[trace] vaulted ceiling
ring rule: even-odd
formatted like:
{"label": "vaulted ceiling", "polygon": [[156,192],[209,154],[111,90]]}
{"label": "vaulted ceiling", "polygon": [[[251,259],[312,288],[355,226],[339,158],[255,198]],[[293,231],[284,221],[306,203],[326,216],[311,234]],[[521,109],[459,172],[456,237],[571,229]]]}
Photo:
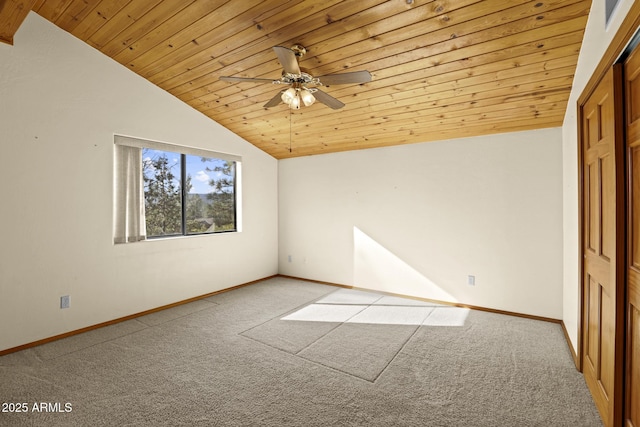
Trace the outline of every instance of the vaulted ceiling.
{"label": "vaulted ceiling", "polygon": [[[241,0],[5,0],[0,8],[0,21],[16,22],[16,4],[30,9],[170,93],[276,158],[281,158],[558,126],[562,125],[591,0],[346,0]],[[293,111],[284,103],[266,109],[262,106],[286,87],[269,83],[220,81],[221,76],[247,77],[274,80],[281,78],[282,66],[272,47],[303,45],[308,52],[298,60],[301,68],[312,76],[368,70],[373,78],[367,83],[324,86],[321,90],[346,104],[342,109],[333,109],[319,102]]]}

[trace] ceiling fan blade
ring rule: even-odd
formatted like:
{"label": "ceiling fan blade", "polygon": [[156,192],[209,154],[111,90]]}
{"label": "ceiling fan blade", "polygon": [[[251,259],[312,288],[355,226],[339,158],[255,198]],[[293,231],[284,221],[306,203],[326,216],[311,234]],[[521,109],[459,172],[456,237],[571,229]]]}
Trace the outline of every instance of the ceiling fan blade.
{"label": "ceiling fan blade", "polygon": [[279,61],[283,67],[284,71],[287,73],[299,75],[301,73],[297,59],[294,51],[288,48],[280,46],[274,46],[273,49],[277,56]]}
{"label": "ceiling fan blade", "polygon": [[275,81],[272,79],[253,78],[233,77],[225,76],[221,76],[219,79],[223,81],[232,82],[247,82],[268,83],[272,83]]}
{"label": "ceiling fan blade", "polygon": [[282,102],[281,98],[282,92],[278,92],[274,97],[263,106],[265,108],[269,108],[277,105],[281,103],[279,102]]}
{"label": "ceiling fan blade", "polygon": [[326,105],[335,110],[340,109],[346,105],[337,99],[318,89],[313,94],[316,100]]}
{"label": "ceiling fan blade", "polygon": [[323,85],[355,84],[370,82],[372,78],[371,74],[367,71],[357,71],[355,72],[351,72],[335,74],[331,74],[323,76],[319,76],[318,78]]}

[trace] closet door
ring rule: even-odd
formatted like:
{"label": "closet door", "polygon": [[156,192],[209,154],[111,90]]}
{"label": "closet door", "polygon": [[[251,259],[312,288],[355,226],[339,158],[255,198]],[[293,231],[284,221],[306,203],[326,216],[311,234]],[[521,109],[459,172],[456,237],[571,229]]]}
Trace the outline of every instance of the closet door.
{"label": "closet door", "polygon": [[622,129],[623,121],[621,115],[616,116],[616,105],[620,105],[622,92],[622,66],[614,66],[603,78],[581,109],[583,162],[582,179],[583,220],[582,325],[582,363],[584,375],[597,407],[606,426],[620,426],[622,419],[622,400],[624,317],[624,240],[617,237],[624,235],[624,174]]}
{"label": "closet door", "polygon": [[625,413],[626,427],[640,427],[640,49],[636,48],[625,62],[626,128],[628,208],[627,241],[628,251],[627,282],[627,315],[626,368]]}

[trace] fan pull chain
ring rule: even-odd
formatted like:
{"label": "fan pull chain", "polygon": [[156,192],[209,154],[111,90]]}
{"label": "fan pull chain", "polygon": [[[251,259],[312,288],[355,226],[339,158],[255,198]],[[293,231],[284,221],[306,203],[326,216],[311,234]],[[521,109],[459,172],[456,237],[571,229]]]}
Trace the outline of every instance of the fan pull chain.
{"label": "fan pull chain", "polygon": [[292,110],[291,108],[289,109],[290,115],[289,113],[290,119],[290,138],[289,151],[291,154],[292,150]]}

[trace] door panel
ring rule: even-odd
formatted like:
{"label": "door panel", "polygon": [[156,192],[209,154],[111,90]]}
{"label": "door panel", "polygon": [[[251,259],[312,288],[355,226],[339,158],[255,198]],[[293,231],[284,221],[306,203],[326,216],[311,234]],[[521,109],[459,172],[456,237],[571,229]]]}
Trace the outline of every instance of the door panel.
{"label": "door panel", "polygon": [[599,195],[598,170],[597,165],[593,162],[588,164],[585,172],[587,187],[585,192],[586,196],[586,212],[588,216],[586,232],[587,236],[586,240],[588,243],[587,248],[591,253],[593,255],[597,254],[599,234],[599,227],[598,225],[599,217],[598,213],[599,209]]}
{"label": "door panel", "polygon": [[624,325],[624,288],[620,288],[624,280],[624,245],[620,238],[624,230],[624,207],[622,148],[621,118],[615,114],[615,102],[621,102],[622,81],[621,66],[616,66],[608,72],[582,107],[583,163],[583,248],[583,326],[582,330],[583,348],[582,360],[585,378],[606,426],[620,426],[622,418],[622,376]]}
{"label": "door panel", "polygon": [[628,335],[627,345],[628,349],[627,391],[626,425],[629,427],[636,427],[640,426],[640,328],[640,283],[635,279],[629,297],[629,312]]}
{"label": "door panel", "polygon": [[627,329],[626,358],[625,423],[626,427],[640,427],[640,52],[636,48],[625,62],[626,135],[628,199],[627,228],[628,263],[627,270]]}
{"label": "door panel", "polygon": [[615,257],[615,244],[616,240],[615,227],[616,226],[615,215],[616,208],[615,201],[608,200],[604,202],[601,201],[610,194],[615,194],[615,169],[613,152],[606,155],[599,159],[600,165],[601,177],[600,175],[601,185],[600,190],[601,194],[600,198],[601,202],[601,221],[600,225],[602,229],[601,234],[601,255],[605,260],[610,261],[612,257]]}
{"label": "door panel", "polygon": [[627,344],[626,406],[625,415],[627,427],[640,427],[640,136],[631,141],[633,135],[629,132],[628,141],[629,205],[628,238],[629,264],[627,274],[628,287],[627,292],[628,303],[627,310]]}
{"label": "door panel", "polygon": [[599,310],[600,304],[599,302],[601,285],[589,275],[587,278],[589,285],[586,289],[585,299],[587,310],[586,324],[588,325],[587,332],[585,339],[585,347],[586,349],[584,357],[588,367],[595,372],[599,372],[600,344],[598,337],[600,336],[600,315]]}
{"label": "door panel", "polygon": [[629,198],[629,221],[628,225],[629,241],[629,258],[630,268],[633,268],[636,272],[640,272],[640,148],[637,143],[628,147],[629,159],[628,157],[630,179]]}

